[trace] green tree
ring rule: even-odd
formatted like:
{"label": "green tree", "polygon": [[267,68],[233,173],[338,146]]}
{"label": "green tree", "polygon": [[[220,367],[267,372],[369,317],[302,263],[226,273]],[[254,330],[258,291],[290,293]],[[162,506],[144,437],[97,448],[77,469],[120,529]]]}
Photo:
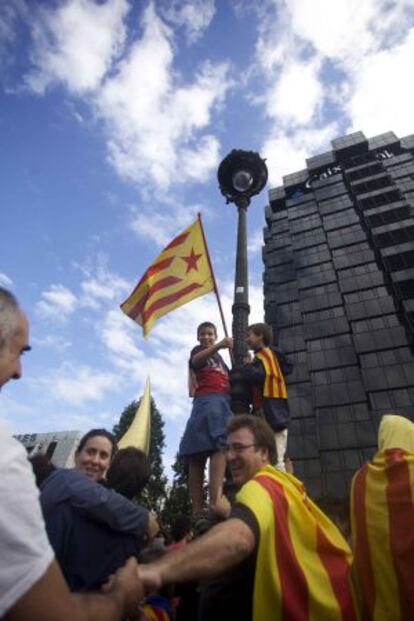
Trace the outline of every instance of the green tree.
{"label": "green tree", "polygon": [[187,480],[187,474],[184,460],[177,455],[174,463],[172,467],[173,473],[174,471],[173,481],[168,494],[162,516],[163,523],[168,527],[171,527],[176,518],[182,515],[191,516],[191,505]]}
{"label": "green tree", "polygon": [[[150,480],[141,497],[141,502],[160,515],[164,507],[167,494],[166,490],[167,478],[164,473],[162,458],[163,450],[165,446],[164,422],[160,413],[153,399],[151,397],[151,431],[150,440],[149,459],[151,470]],[[124,409],[117,424],[113,427],[113,432],[117,439],[121,438],[129,429],[141,400],[137,401],[133,401],[128,405]]]}

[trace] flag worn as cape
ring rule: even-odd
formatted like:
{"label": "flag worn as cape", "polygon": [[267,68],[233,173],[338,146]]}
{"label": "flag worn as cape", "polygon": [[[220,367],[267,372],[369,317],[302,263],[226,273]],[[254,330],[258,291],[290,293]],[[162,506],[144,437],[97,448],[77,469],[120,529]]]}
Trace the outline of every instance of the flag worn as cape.
{"label": "flag worn as cape", "polygon": [[261,469],[238,493],[237,500],[247,506],[257,518],[260,534],[257,554],[253,601],[253,621],[289,621],[293,619],[303,621],[357,621],[358,617],[351,578],[352,553],[348,545],[336,527],[324,513],[307,497],[303,484],[293,476],[279,471],[269,465]]}
{"label": "flag worn as cape", "polygon": [[353,542],[355,553],[355,565],[356,581],[359,586],[364,618],[368,621],[411,621],[414,613],[414,453],[407,450],[414,447],[414,424],[401,416],[385,415],[382,419],[379,432],[379,450],[371,461],[362,466],[353,479],[351,491],[351,518]]}
{"label": "flag worn as cape", "polygon": [[148,456],[150,443],[150,436],[151,404],[150,379],[147,378],[146,384],[143,396],[140,403],[134,418],[129,428],[118,442],[118,448],[121,449],[131,446],[138,448],[145,452]]}
{"label": "flag worn as cape", "polygon": [[157,319],[197,297],[214,290],[214,281],[200,218],[170,242],[148,268],[129,297],[121,305],[122,311],[142,327],[145,336],[150,331]]}
{"label": "flag worn as cape", "polygon": [[287,399],[287,391],[284,379],[276,354],[272,351],[270,347],[264,347],[254,355],[256,358],[261,361],[265,371],[265,379],[263,387],[263,396],[269,398],[278,398]]}

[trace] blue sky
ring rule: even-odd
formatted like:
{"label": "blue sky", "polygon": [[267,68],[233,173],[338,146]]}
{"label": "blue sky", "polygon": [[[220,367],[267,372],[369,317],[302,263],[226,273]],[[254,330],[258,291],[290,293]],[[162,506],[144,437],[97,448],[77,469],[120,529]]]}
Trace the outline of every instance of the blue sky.
{"label": "blue sky", "polygon": [[[24,382],[7,384],[0,399],[0,414],[16,433],[113,426],[125,405],[140,395],[149,372],[153,395],[166,423],[166,464],[172,463],[191,405],[186,388],[186,362],[200,320],[220,321],[213,295],[203,297],[162,319],[144,341],[140,329],[120,312],[119,305],[166,242],[191,223],[201,210],[229,327],[234,272],[236,209],[225,205],[217,187],[216,172],[219,162],[233,148],[257,150],[268,160],[270,188],[281,184],[283,175],[305,168],[305,158],[329,149],[332,138],[361,129],[370,137],[393,129],[400,137],[414,133],[412,63],[414,56],[414,0],[362,0],[262,0],[256,3],[242,0],[167,0],[149,1],[107,0],[3,0],[0,4],[0,66],[1,206],[0,283],[14,291],[30,317],[33,350],[24,360]],[[263,316],[261,247],[266,191],[252,202],[248,215],[251,319],[258,322]]]}

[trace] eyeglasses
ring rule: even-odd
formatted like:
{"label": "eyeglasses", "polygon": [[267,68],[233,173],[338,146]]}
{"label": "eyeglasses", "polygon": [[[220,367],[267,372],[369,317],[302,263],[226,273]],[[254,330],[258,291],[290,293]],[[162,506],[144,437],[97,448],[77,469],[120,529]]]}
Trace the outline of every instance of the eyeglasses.
{"label": "eyeglasses", "polygon": [[224,452],[233,452],[237,454],[241,453],[246,449],[253,447],[257,447],[255,443],[250,444],[234,443],[233,444],[229,444],[224,447]]}

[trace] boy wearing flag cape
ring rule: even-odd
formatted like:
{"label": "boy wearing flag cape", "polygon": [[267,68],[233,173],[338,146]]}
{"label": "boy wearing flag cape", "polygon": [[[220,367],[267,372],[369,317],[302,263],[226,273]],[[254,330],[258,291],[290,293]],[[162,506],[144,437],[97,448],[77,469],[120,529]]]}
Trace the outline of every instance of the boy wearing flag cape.
{"label": "boy wearing flag cape", "polygon": [[293,366],[282,351],[272,344],[272,328],[266,323],[257,323],[249,326],[247,332],[247,345],[255,354],[253,361],[249,362],[242,367],[242,373],[251,390],[252,398],[253,412],[264,416],[265,420],[274,431],[277,456],[277,469],[286,472],[285,462],[288,428],[290,416],[287,398],[287,391],[284,376],[292,372]]}

